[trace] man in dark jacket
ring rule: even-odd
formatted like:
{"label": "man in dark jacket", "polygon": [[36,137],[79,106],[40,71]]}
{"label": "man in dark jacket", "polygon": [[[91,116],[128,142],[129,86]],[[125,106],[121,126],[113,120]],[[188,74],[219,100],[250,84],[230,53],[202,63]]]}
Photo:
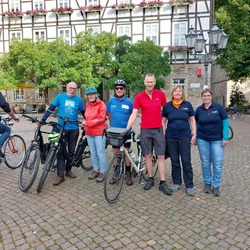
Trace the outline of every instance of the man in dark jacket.
{"label": "man in dark jacket", "polygon": [[[7,139],[9,136],[11,131],[9,127],[6,125],[0,122],[0,158],[4,158],[4,155],[1,150],[4,143]],[[16,121],[18,122],[19,120],[18,116],[17,118],[16,116],[11,109],[8,103],[5,99],[1,92],[0,93],[0,107],[10,116]]]}

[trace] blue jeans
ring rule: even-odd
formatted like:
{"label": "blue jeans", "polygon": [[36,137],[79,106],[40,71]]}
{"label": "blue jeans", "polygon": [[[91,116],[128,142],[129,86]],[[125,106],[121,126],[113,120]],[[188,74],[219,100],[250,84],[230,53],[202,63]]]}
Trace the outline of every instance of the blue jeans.
{"label": "blue jeans", "polygon": [[197,143],[199,151],[201,161],[202,165],[202,171],[203,179],[205,184],[209,184],[214,188],[216,188],[220,186],[221,182],[223,166],[224,158],[224,147],[222,147],[222,141],[207,141],[200,139],[197,138]]}
{"label": "blue jeans", "polygon": [[4,143],[7,139],[9,136],[11,132],[11,129],[6,125],[0,122],[0,135],[1,133],[0,140],[0,148],[2,147]]}
{"label": "blue jeans", "polygon": [[95,171],[98,171],[100,166],[100,172],[105,173],[106,171],[106,137],[104,136],[89,136],[87,135],[88,146],[89,146],[91,158],[92,165]]}
{"label": "blue jeans", "polygon": [[183,171],[183,177],[186,189],[187,188],[193,188],[193,171],[191,161],[191,157],[190,138],[181,138],[177,139],[173,138],[167,138],[167,144],[170,157],[172,166],[172,178],[173,184],[177,184],[180,185],[182,184],[182,177],[180,159],[181,158],[182,165]]}

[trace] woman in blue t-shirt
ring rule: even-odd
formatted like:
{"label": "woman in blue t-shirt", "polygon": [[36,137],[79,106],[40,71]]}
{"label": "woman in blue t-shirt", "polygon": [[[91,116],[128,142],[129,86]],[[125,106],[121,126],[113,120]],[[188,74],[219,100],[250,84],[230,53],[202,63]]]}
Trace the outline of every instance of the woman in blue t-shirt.
{"label": "woman in blue t-shirt", "polygon": [[[180,157],[182,162],[183,172],[183,177],[186,189],[187,195],[192,196],[194,195],[193,182],[193,171],[191,161],[191,145],[195,145],[196,135],[196,127],[194,115],[194,111],[191,103],[185,100],[185,94],[182,86],[178,85],[179,86],[175,86],[171,92],[171,101],[166,104],[163,108],[162,112],[162,116],[163,128],[165,132],[166,142],[168,149],[172,165],[172,178],[173,184],[171,188],[173,192],[177,191],[181,188],[182,180]],[[167,123],[167,129],[166,126],[166,121]]]}
{"label": "woman in blue t-shirt", "polygon": [[225,109],[222,105],[218,103],[212,102],[213,93],[210,89],[206,89],[201,92],[201,97],[203,101],[202,105],[198,107],[195,113],[195,117],[197,125],[197,143],[199,151],[202,164],[202,172],[204,184],[204,192],[209,193],[213,192],[214,196],[219,196],[220,194],[219,188],[221,183],[222,173],[224,158],[224,146],[226,146],[228,142],[228,134],[229,128],[228,117],[227,113]]}

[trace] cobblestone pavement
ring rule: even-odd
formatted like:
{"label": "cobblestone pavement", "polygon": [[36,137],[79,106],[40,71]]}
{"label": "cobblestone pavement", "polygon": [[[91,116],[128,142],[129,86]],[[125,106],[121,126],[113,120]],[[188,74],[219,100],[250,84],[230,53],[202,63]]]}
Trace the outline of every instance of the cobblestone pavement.
{"label": "cobblestone pavement", "polygon": [[[226,149],[223,179],[220,198],[203,193],[203,187],[200,162],[197,147],[192,148],[192,160],[194,171],[195,197],[187,196],[184,188],[170,196],[166,196],[158,190],[159,180],[157,176],[155,187],[149,191],[144,191],[138,180],[134,179],[134,185],[130,187],[126,186],[119,201],[113,205],[108,204],[104,199],[103,184],[88,180],[89,173],[79,168],[74,170],[77,175],[77,179],[70,179],[66,177],[66,181],[55,188],[52,183],[56,173],[50,173],[40,194],[36,193],[37,180],[27,194],[22,192],[18,189],[18,181],[19,169],[11,170],[3,164],[0,165],[0,195],[1,199],[0,208],[0,249],[8,250],[45,249],[65,249],[69,250],[78,249],[143,249],[147,250],[154,249],[233,249],[250,249],[250,193],[249,189],[250,179],[250,117],[246,117],[243,121],[235,120],[229,121],[234,130],[235,136]],[[19,124],[14,126],[13,130],[23,136],[28,144],[33,135],[34,126],[22,119]],[[166,175],[168,184],[171,185],[170,172],[170,163],[169,158],[166,162]],[[107,158],[110,159],[110,148]]]}

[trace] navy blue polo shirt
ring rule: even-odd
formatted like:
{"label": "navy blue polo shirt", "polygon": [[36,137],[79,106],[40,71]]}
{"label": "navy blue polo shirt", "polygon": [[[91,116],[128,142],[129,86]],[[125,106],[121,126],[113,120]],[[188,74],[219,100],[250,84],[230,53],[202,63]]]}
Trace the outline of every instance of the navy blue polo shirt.
{"label": "navy blue polo shirt", "polygon": [[209,141],[215,141],[222,140],[223,136],[223,132],[222,131],[223,127],[222,124],[222,120],[228,119],[228,117],[227,113],[225,109],[222,105],[218,103],[212,102],[209,108],[205,110],[204,104],[203,104],[196,109],[195,116],[196,121],[197,125],[197,138],[198,138]]}
{"label": "navy blue polo shirt", "polygon": [[180,104],[178,108],[174,107],[172,103],[173,102],[168,102],[168,103],[164,105],[162,112],[162,116],[166,118],[167,118],[168,121],[166,131],[166,138],[187,138],[191,137],[191,130],[189,120],[190,116],[194,116],[194,111],[192,106],[190,102],[186,101],[185,101],[181,104]]}

